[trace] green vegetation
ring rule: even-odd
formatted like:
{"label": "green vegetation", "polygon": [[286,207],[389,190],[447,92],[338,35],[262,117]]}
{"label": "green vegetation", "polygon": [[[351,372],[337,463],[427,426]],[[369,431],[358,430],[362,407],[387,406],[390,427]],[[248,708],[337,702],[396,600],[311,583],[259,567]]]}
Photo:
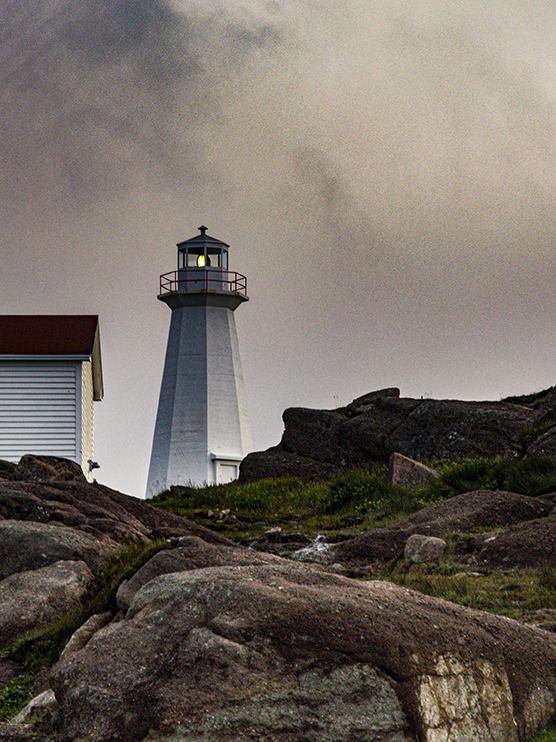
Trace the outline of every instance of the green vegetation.
{"label": "green vegetation", "polygon": [[[509,491],[534,497],[540,495],[556,492],[556,460],[540,458],[517,459],[476,459],[449,466],[443,473],[441,479],[435,485],[447,493],[458,494],[479,489],[489,489]],[[446,462],[440,462],[441,466],[446,467]]]}
{"label": "green vegetation", "polygon": [[323,530],[330,531],[352,527],[360,531],[376,525],[387,525],[447,495],[441,488],[426,490],[413,490],[389,484],[384,481],[385,466],[378,466],[368,470],[346,470],[327,481],[312,482],[293,478],[268,479],[250,483],[232,482],[228,484],[201,488],[174,487],[149,501],[155,506],[197,521],[206,517],[208,512],[232,513],[233,517],[210,521],[210,527],[233,539],[245,543],[262,534],[271,525],[290,523],[290,530],[298,530],[301,523],[306,534],[315,535]]}
{"label": "green vegetation", "polygon": [[534,497],[556,492],[556,461],[552,459],[477,459],[462,461],[434,461],[430,463],[442,476],[425,488],[411,489],[385,483],[385,466],[362,470],[345,470],[329,480],[313,482],[290,478],[268,479],[250,483],[233,482],[228,484],[201,488],[173,487],[150,501],[154,506],[196,520],[206,518],[208,511],[230,512],[234,518],[213,519],[209,526],[232,538],[245,543],[264,532],[268,526],[290,522],[292,530],[298,530],[301,523],[306,534],[313,536],[322,531],[353,529],[349,535],[374,527],[389,525],[436,501],[478,489],[506,490]]}
{"label": "green vegetation", "polygon": [[554,726],[548,729],[547,729],[538,735],[536,735],[528,740],[528,742],[556,742],[556,726]]}
{"label": "green vegetation", "polygon": [[[529,614],[540,609],[556,609],[556,570],[548,567],[540,571],[533,569],[518,569],[494,570],[467,566],[453,554],[453,544],[461,534],[452,534],[447,537],[448,543],[447,557],[440,563],[408,564],[401,558],[372,574],[373,578],[384,579],[434,597],[442,598],[469,608],[486,611],[516,619],[526,619]],[[548,626],[553,627],[556,621],[551,615],[546,622]],[[542,619],[535,617],[536,623],[542,623]]]}
{"label": "green vegetation", "polygon": [[16,715],[33,697],[32,688],[34,676],[31,674],[23,674],[10,681],[0,692],[0,721],[8,721]]}

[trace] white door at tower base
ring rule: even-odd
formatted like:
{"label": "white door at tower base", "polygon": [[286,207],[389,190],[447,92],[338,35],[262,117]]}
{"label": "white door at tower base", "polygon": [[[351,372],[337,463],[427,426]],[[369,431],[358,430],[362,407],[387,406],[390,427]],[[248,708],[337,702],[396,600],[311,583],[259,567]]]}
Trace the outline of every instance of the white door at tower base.
{"label": "white door at tower base", "polygon": [[236,480],[238,478],[239,470],[239,462],[215,460],[216,476],[216,484],[223,484]]}

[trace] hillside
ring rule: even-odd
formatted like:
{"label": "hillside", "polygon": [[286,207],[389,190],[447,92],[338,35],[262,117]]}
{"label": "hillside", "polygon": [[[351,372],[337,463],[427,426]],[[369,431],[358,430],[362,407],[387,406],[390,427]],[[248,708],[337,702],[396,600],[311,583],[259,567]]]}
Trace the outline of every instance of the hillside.
{"label": "hillside", "polygon": [[[424,488],[407,488],[385,481],[385,468],[343,471],[327,481],[276,479],[201,489],[173,488],[148,504],[96,484],[87,484],[71,461],[28,456],[17,465],[0,464],[0,609],[2,740],[37,740],[55,742],[163,741],[212,742],[253,739],[326,742],[347,740],[508,742],[527,739],[552,723],[556,698],[556,640],[551,630],[556,624],[556,562],[552,553],[556,464],[548,459],[521,459],[435,462],[441,475]],[[14,720],[14,713],[36,695],[35,708]]]}

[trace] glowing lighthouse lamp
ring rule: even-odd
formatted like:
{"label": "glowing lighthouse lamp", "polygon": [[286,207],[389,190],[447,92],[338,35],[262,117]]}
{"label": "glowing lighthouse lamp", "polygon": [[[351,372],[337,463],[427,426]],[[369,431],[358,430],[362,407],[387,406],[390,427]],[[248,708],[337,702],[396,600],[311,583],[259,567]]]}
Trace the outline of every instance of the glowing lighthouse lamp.
{"label": "glowing lighthouse lamp", "polygon": [[247,300],[245,275],[228,271],[228,245],[208,235],[206,226],[200,226],[198,235],[178,244],[178,270],[161,275],[159,299],[167,304],[172,311],[170,327],[147,485],[147,497],[151,497],[173,485],[222,483],[237,478],[240,462],[251,449],[251,440],[234,314],[235,309]]}

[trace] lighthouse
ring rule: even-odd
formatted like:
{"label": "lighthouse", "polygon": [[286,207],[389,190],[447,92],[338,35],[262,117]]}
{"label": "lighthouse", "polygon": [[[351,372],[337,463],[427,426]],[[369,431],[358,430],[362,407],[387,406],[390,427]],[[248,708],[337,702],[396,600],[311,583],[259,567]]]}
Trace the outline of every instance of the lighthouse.
{"label": "lighthouse", "polygon": [[171,319],[148,477],[146,497],[150,498],[173,485],[198,485],[224,483],[237,478],[240,462],[251,449],[251,438],[234,312],[240,305],[248,300],[245,276],[228,270],[228,244],[208,235],[206,226],[200,226],[198,235],[177,244],[177,270],[161,275],[159,299],[171,308]]}

